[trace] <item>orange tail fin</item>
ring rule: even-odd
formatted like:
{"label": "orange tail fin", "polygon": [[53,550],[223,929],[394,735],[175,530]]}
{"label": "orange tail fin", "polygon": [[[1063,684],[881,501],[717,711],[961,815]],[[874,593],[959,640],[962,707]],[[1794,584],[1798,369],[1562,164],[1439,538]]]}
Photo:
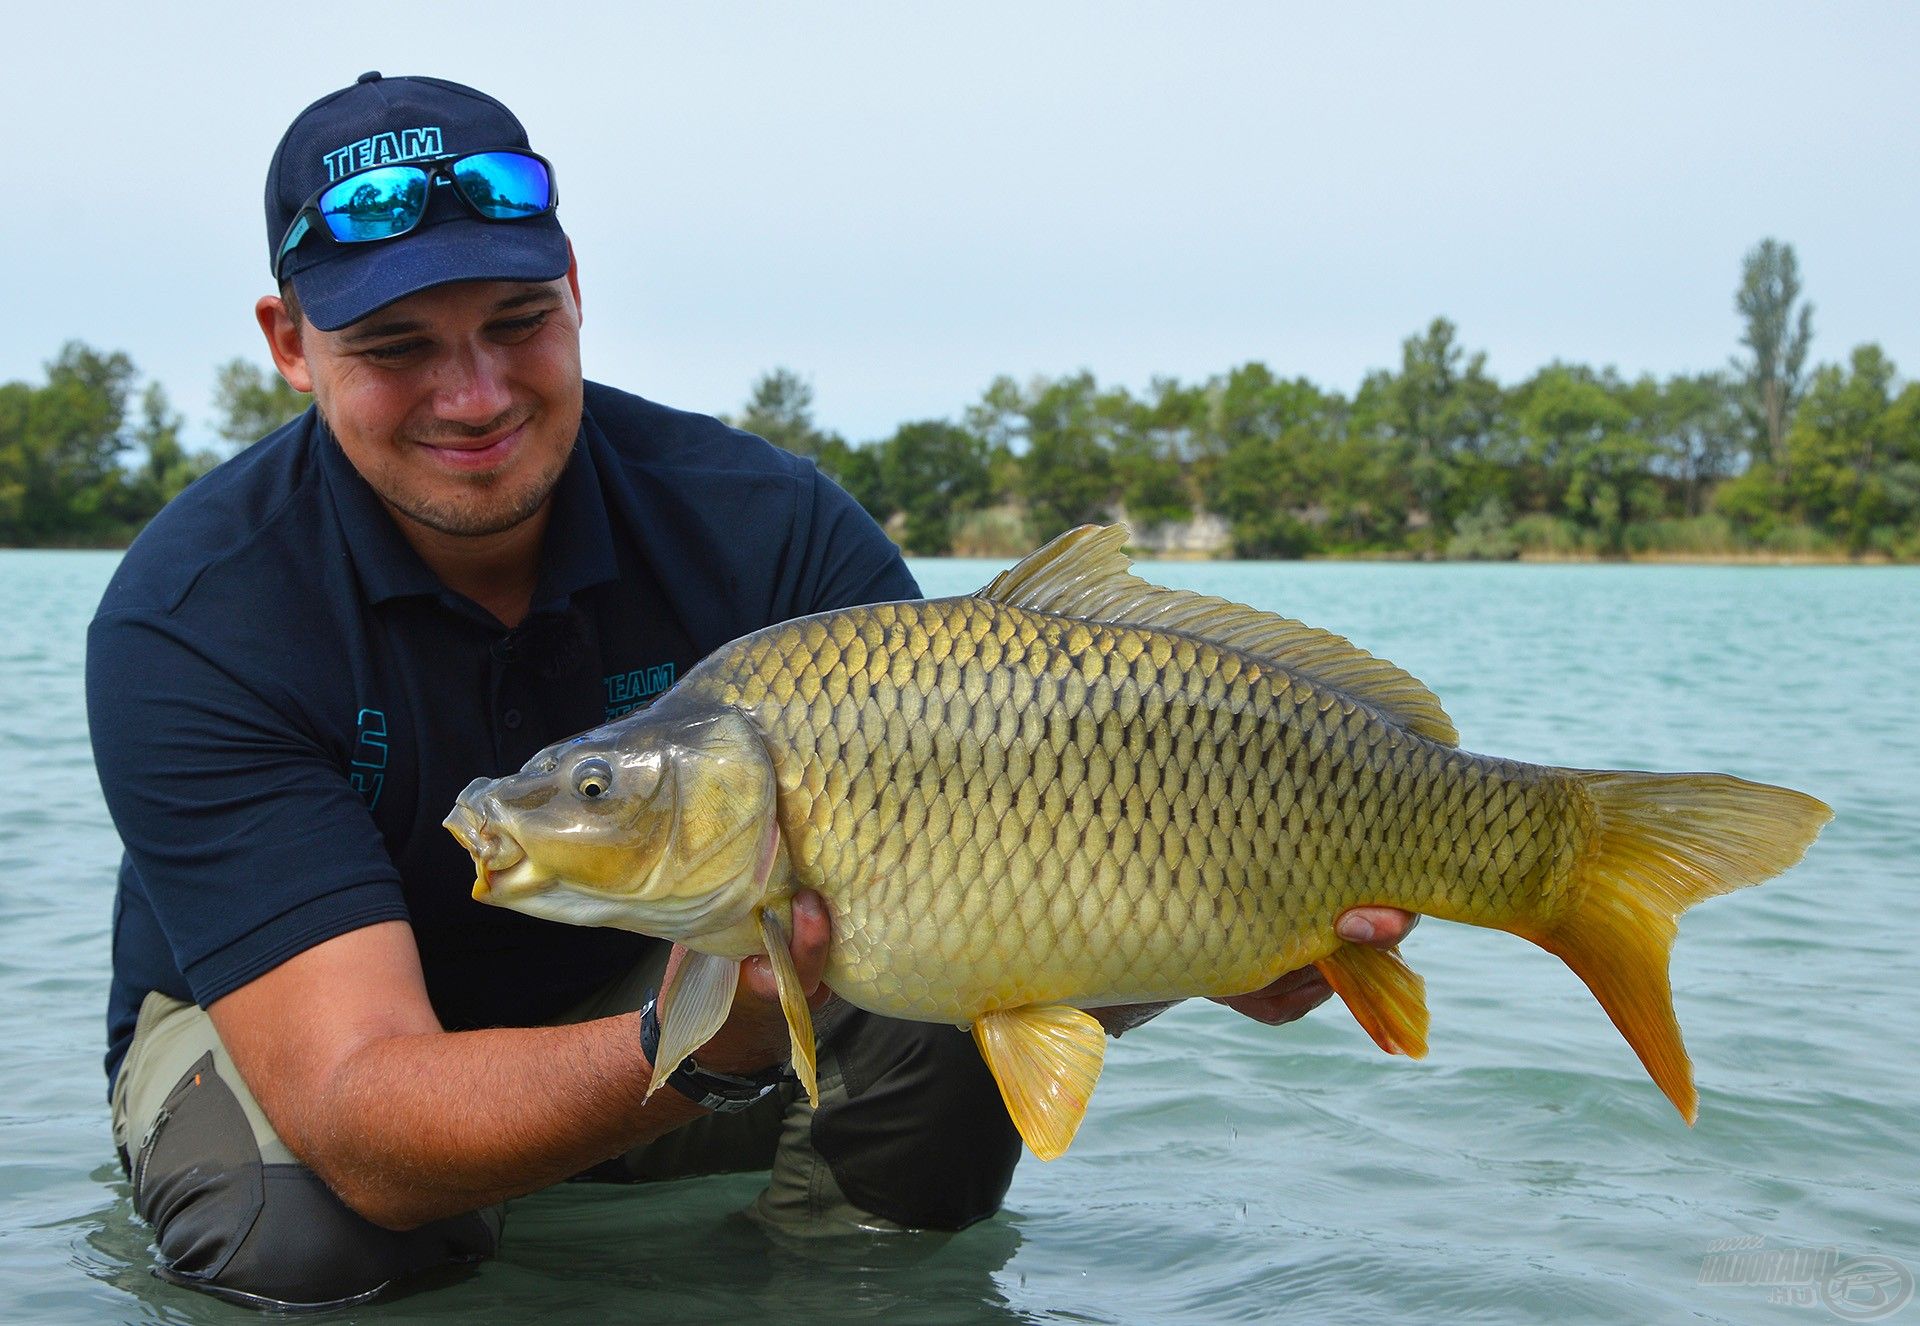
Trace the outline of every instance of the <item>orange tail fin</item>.
{"label": "orange tail fin", "polygon": [[1599,832],[1576,870],[1573,907],[1536,928],[1512,927],[1520,934],[1559,956],[1588,985],[1656,1083],[1690,1124],[1697,1118],[1698,1096],[1672,1004],[1668,968],[1678,915],[1700,900],[1768,879],[1796,863],[1833,813],[1822,801],[1798,792],[1723,775],[1569,771],[1582,782],[1598,815]]}

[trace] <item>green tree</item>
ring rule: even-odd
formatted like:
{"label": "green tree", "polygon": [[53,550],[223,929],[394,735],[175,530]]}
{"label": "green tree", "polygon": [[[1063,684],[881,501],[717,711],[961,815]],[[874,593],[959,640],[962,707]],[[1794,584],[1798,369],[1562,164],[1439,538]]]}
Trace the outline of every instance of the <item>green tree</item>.
{"label": "green tree", "polygon": [[1340,427],[1340,403],[1303,378],[1281,379],[1262,363],[1250,361],[1209,383],[1206,417],[1195,440],[1197,479],[1208,508],[1228,520],[1235,552],[1241,556],[1296,557],[1319,548],[1321,541],[1316,526],[1328,520],[1327,500],[1334,485],[1332,445]]}
{"label": "green tree", "polygon": [[1245,557],[1299,557],[1318,549],[1320,541],[1316,528],[1316,498],[1325,486],[1322,452],[1310,432],[1297,426],[1277,436],[1256,435],[1238,442],[1224,454],[1216,471],[1214,509],[1228,520],[1235,553]]}
{"label": "green tree", "polygon": [[1649,429],[1661,453],[1663,466],[1673,479],[1682,513],[1692,517],[1703,513],[1710,490],[1731,475],[1741,453],[1740,413],[1732,386],[1722,374],[1675,375],[1659,386],[1647,417]]}
{"label": "green tree", "polygon": [[942,555],[951,549],[955,519],[986,504],[990,487],[989,450],[985,441],[965,429],[944,421],[924,421],[904,424],[877,449],[880,484],[889,505],[905,514],[904,545],[908,553]]}
{"label": "green tree", "polygon": [[1026,450],[1021,458],[1020,483],[1038,537],[1049,538],[1077,525],[1102,520],[1114,495],[1112,452],[1103,435],[1096,383],[1091,373],[1083,372],[1070,377],[1038,382],[1026,393],[1021,410],[1025,422]]}
{"label": "green tree", "polygon": [[117,460],[128,444],[123,434],[129,396],[136,373],[125,353],[104,354],[76,341],[68,343],[46,367],[47,381],[41,388],[15,382],[0,390],[0,542],[30,545],[104,540],[122,533],[125,478]]}
{"label": "green tree", "polygon": [[42,454],[46,464],[42,477],[51,485],[45,495],[57,506],[64,495],[67,507],[87,525],[93,512],[108,509],[122,476],[117,459],[129,444],[123,433],[136,370],[123,351],[104,354],[76,341],[67,343],[47,368],[48,382],[43,397],[42,421],[51,427],[50,445]]}
{"label": "green tree", "polygon": [[1747,354],[1733,361],[1743,386],[1743,401],[1754,436],[1754,460],[1765,458],[1784,479],[1788,469],[1786,439],[1804,383],[1804,370],[1812,336],[1812,306],[1801,301],[1797,260],[1791,245],[1767,238],[1745,256],[1735,305],[1745,324],[1741,340]]}
{"label": "green tree", "polygon": [[1500,490],[1490,456],[1501,406],[1501,389],[1486,371],[1484,352],[1468,353],[1458,342],[1457,328],[1447,318],[1435,318],[1424,332],[1403,340],[1398,372],[1369,374],[1356,398],[1354,427],[1364,430],[1386,451],[1387,469],[1406,487],[1409,525],[1417,518],[1423,532],[1416,536],[1425,548],[1437,551],[1456,516]]}
{"label": "green tree", "polygon": [[1018,384],[1010,376],[1000,375],[993,379],[977,401],[965,410],[962,426],[985,442],[989,456],[989,501],[1010,503],[1023,501],[1024,483],[1019,452],[1026,444],[1027,420],[1024,410],[1024,396]]}
{"label": "green tree", "polygon": [[142,394],[140,419],[130,436],[133,447],[145,456],[129,477],[127,491],[130,499],[124,514],[130,521],[144,521],[217,463],[219,458],[209,451],[188,452],[179,438],[185,420],[173,411],[164,389],[157,383],[150,383]]}
{"label": "green tree", "polygon": [[249,446],[304,412],[312,398],[292,388],[277,372],[236,357],[216,368],[214,394],[215,430],[221,438],[237,447]]}
{"label": "green tree", "polygon": [[1786,486],[1795,508],[1815,526],[1842,539],[1849,551],[1857,553],[1907,534],[1920,513],[1915,507],[1912,467],[1920,464],[1920,412],[1911,408],[1912,388],[1899,392],[1895,367],[1876,344],[1857,346],[1847,367],[1825,365],[1814,374],[1787,442],[1790,468]]}
{"label": "green tree", "polygon": [[1516,390],[1516,424],[1547,514],[1564,514],[1599,533],[1609,552],[1624,553],[1626,525],[1634,518],[1658,511],[1659,492],[1649,469],[1658,449],[1634,415],[1634,391],[1611,374],[1596,374],[1589,368],[1553,363]]}
{"label": "green tree", "polygon": [[25,542],[23,521],[34,462],[31,450],[31,427],[36,389],[23,382],[0,383],[0,546],[12,546]]}
{"label": "green tree", "polygon": [[758,378],[754,384],[742,415],[728,422],[797,455],[816,458],[835,436],[816,427],[812,413],[814,394],[811,384],[789,369],[778,367]]}
{"label": "green tree", "polygon": [[1101,430],[1113,452],[1113,472],[1118,496],[1134,529],[1191,518],[1192,503],[1183,463],[1184,447],[1192,431],[1187,394],[1169,380],[1156,380],[1151,398],[1142,402],[1120,387],[1100,394],[1095,403]]}
{"label": "green tree", "polygon": [[1907,382],[1882,416],[1885,446],[1876,466],[1887,523],[1873,530],[1873,543],[1878,550],[1901,558],[1920,559],[1920,382]]}
{"label": "green tree", "polygon": [[851,446],[836,436],[828,436],[815,459],[820,469],[853,497],[878,522],[884,525],[894,510],[885,495],[876,447],[872,445]]}

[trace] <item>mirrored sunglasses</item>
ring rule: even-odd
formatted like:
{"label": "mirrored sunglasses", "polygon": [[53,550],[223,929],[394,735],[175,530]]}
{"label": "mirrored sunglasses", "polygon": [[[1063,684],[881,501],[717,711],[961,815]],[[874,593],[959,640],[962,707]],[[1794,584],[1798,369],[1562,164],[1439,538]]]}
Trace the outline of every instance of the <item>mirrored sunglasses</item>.
{"label": "mirrored sunglasses", "polygon": [[449,185],[472,213],[486,221],[514,221],[538,217],[553,210],[558,200],[551,164],[535,153],[518,149],[493,149],[426,161],[376,166],[353,173],[317,191],[300,209],[275,252],[273,272],[278,281],[287,258],[319,225],[336,243],[349,244],[393,239],[413,231],[426,215],[432,187]]}

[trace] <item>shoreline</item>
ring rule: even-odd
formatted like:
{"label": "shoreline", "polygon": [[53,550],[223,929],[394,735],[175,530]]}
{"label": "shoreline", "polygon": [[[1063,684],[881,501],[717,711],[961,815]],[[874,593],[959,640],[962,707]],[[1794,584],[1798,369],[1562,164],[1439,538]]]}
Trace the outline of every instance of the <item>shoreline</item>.
{"label": "shoreline", "polygon": [[[1523,553],[1511,558],[1453,558],[1398,551],[1315,554],[1297,558],[1240,558],[1195,552],[1150,552],[1129,546],[1128,553],[1138,562],[1221,564],[1271,562],[1443,565],[1630,565],[1798,567],[1920,567],[1920,560],[1899,560],[1877,553],[1854,556],[1832,553],[1723,552],[1719,553],[1642,552],[1613,557],[1591,554]],[[33,545],[0,545],[0,552],[126,552],[127,543],[74,543]],[[919,555],[948,560],[998,561],[1023,556],[1022,552]]]}
{"label": "shoreline", "polygon": [[[1920,565],[1920,560],[1897,560],[1878,553],[1858,556],[1824,553],[1731,552],[1725,553],[1645,552],[1616,557],[1587,554],[1523,553],[1511,558],[1453,558],[1405,552],[1359,552],[1316,554],[1298,558],[1238,558],[1197,553],[1151,553],[1129,547],[1128,554],[1141,562],[1196,563],[1280,562],[1436,565],[1654,565],[1895,567]],[[995,560],[982,554],[972,560]]]}

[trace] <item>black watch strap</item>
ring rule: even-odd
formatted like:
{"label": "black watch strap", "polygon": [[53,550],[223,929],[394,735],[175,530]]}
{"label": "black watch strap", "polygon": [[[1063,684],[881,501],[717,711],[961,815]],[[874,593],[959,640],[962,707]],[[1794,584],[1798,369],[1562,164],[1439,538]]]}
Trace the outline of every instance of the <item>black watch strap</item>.
{"label": "black watch strap", "polygon": [[[792,1077],[789,1067],[775,1067],[751,1076],[741,1076],[701,1068],[689,1057],[681,1062],[665,1079],[664,1084],[705,1109],[724,1114],[738,1113],[755,1105]],[[649,997],[641,1011],[641,1049],[651,1065],[656,1061],[660,1037],[656,995]]]}

